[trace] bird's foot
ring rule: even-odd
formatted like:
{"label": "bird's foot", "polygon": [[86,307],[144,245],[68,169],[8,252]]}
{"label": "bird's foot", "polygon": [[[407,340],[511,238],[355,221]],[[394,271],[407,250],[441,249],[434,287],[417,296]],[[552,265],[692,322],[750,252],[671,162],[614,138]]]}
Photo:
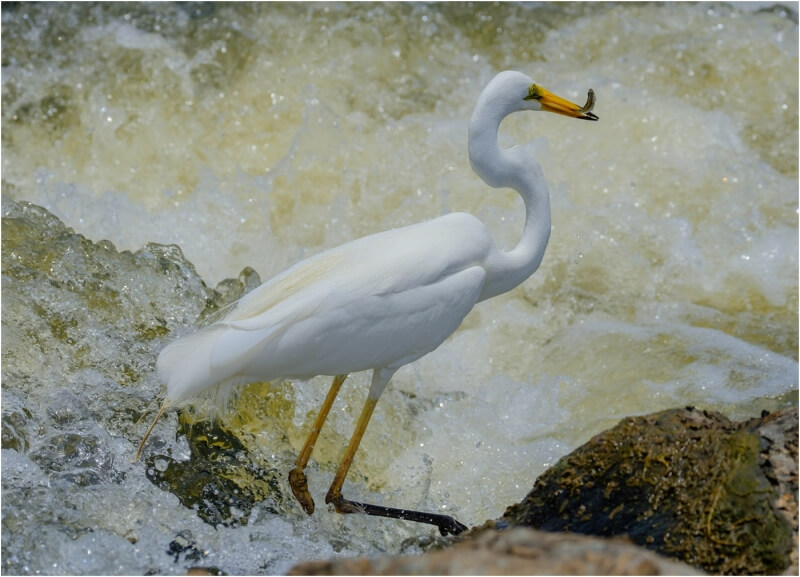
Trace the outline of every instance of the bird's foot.
{"label": "bird's foot", "polygon": [[304,510],[309,515],[313,514],[315,507],[313,499],[309,493],[307,478],[302,469],[296,467],[290,471],[288,479],[293,494]]}
{"label": "bird's foot", "polygon": [[332,503],[338,513],[345,514],[359,513],[376,516],[413,521],[437,526],[441,535],[445,536],[451,534],[455,536],[469,529],[452,517],[439,514],[393,508],[347,500],[340,495],[336,496],[329,494],[326,498],[326,503]]}

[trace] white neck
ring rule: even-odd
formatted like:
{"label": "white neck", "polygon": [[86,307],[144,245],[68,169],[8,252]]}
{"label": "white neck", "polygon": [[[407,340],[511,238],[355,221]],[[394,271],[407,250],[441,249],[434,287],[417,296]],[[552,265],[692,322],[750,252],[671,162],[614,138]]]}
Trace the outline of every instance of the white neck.
{"label": "white neck", "polygon": [[526,219],[522,236],[517,246],[509,252],[494,251],[487,260],[487,280],[479,300],[484,300],[512,289],[527,279],[540,265],[549,239],[551,224],[549,191],[538,161],[518,146],[502,150],[497,143],[498,129],[503,118],[519,109],[518,103],[511,100],[503,94],[491,91],[491,83],[480,96],[469,126],[469,156],[473,170],[490,186],[496,188],[509,187],[517,191],[525,203]]}

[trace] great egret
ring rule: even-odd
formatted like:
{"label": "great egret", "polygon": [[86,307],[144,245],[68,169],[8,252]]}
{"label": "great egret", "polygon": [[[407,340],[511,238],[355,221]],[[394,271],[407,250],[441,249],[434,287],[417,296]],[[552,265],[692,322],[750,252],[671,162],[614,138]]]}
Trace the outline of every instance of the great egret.
{"label": "great egret", "polygon": [[216,386],[225,392],[241,384],[282,379],[307,379],[322,374],[336,377],[288,480],[295,496],[309,515],[315,510],[304,471],[321,428],[348,373],[373,369],[370,389],[354,433],[325,499],[340,513],[363,513],[435,524],[443,535],[467,529],[451,517],[354,502],[342,497],[342,485],[377,402],[396,370],[436,349],[457,328],[476,303],[508,291],[525,280],[540,266],[550,234],[550,195],[539,163],[519,146],[501,149],[496,141],[500,122],[516,111],[546,111],[593,121],[594,92],[590,90],[583,108],[553,94],[520,72],[506,71],[495,76],[480,94],[469,125],[469,158],[473,169],[491,188],[510,187],[522,195],[527,216],[521,240],[511,252],[499,251],[483,222],[468,213],[451,213],[430,221],[367,236],[301,261],[241,298],[223,319],[165,346],[157,360],[158,376],[167,387],[166,399],[140,444],[139,452],[163,410]]}

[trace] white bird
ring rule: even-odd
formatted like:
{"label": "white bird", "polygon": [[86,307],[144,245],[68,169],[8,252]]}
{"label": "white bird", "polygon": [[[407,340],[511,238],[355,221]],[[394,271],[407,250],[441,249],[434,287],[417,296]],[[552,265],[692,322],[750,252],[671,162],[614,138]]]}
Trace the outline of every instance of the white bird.
{"label": "white bird", "polygon": [[[397,370],[436,349],[454,331],[477,303],[505,292],[525,281],[541,264],[551,229],[549,191],[539,163],[521,147],[499,148],[496,136],[502,119],[517,111],[547,111],[593,121],[594,94],[590,89],[586,105],[581,107],[553,94],[520,72],[506,71],[495,76],[480,94],[469,125],[469,159],[474,172],[493,188],[513,187],[524,200],[526,219],[520,243],[507,253],[498,249],[483,222],[468,213],[451,213],[430,221],[367,236],[303,260],[241,298],[223,319],[167,345],[158,356],[156,372],[168,391],[153,425],[165,409],[218,386],[223,392],[247,383],[328,375],[336,377],[289,479],[294,494],[309,515],[315,510],[303,471],[324,421],[347,374],[372,369],[372,379],[365,406],[326,499],[340,513],[361,513],[407,519],[437,525],[443,534],[461,532],[467,528],[448,516],[382,507],[344,499],[340,490],[378,399]],[[140,444],[139,452],[152,428],[152,424]]]}

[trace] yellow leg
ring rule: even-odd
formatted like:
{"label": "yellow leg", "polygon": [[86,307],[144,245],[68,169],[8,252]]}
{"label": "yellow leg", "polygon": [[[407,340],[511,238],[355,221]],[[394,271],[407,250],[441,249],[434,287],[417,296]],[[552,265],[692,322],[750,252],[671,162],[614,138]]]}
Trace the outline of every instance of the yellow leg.
{"label": "yellow leg", "polygon": [[311,515],[314,510],[314,503],[309,491],[306,476],[303,471],[306,466],[323,425],[339,391],[345,380],[347,375],[336,376],[316,418],[306,442],[297,459],[295,468],[289,472],[289,481],[292,492],[307,514]]}
{"label": "yellow leg", "polygon": [[467,530],[468,528],[451,517],[438,514],[386,507],[372,504],[351,501],[342,497],[342,487],[348,472],[379,398],[389,381],[394,371],[389,369],[376,369],[373,373],[373,378],[368,397],[358,421],[357,425],[338,470],[331,485],[326,497],[326,503],[332,503],[339,514],[359,513],[431,524],[437,526],[442,535],[457,534]]}
{"label": "yellow leg", "polygon": [[345,479],[375,407],[377,403],[377,398],[368,397],[363,409],[355,430],[326,497],[326,503],[334,503],[337,511],[341,513],[356,512],[351,510],[340,510],[347,509],[346,502],[341,499],[341,489]]}

